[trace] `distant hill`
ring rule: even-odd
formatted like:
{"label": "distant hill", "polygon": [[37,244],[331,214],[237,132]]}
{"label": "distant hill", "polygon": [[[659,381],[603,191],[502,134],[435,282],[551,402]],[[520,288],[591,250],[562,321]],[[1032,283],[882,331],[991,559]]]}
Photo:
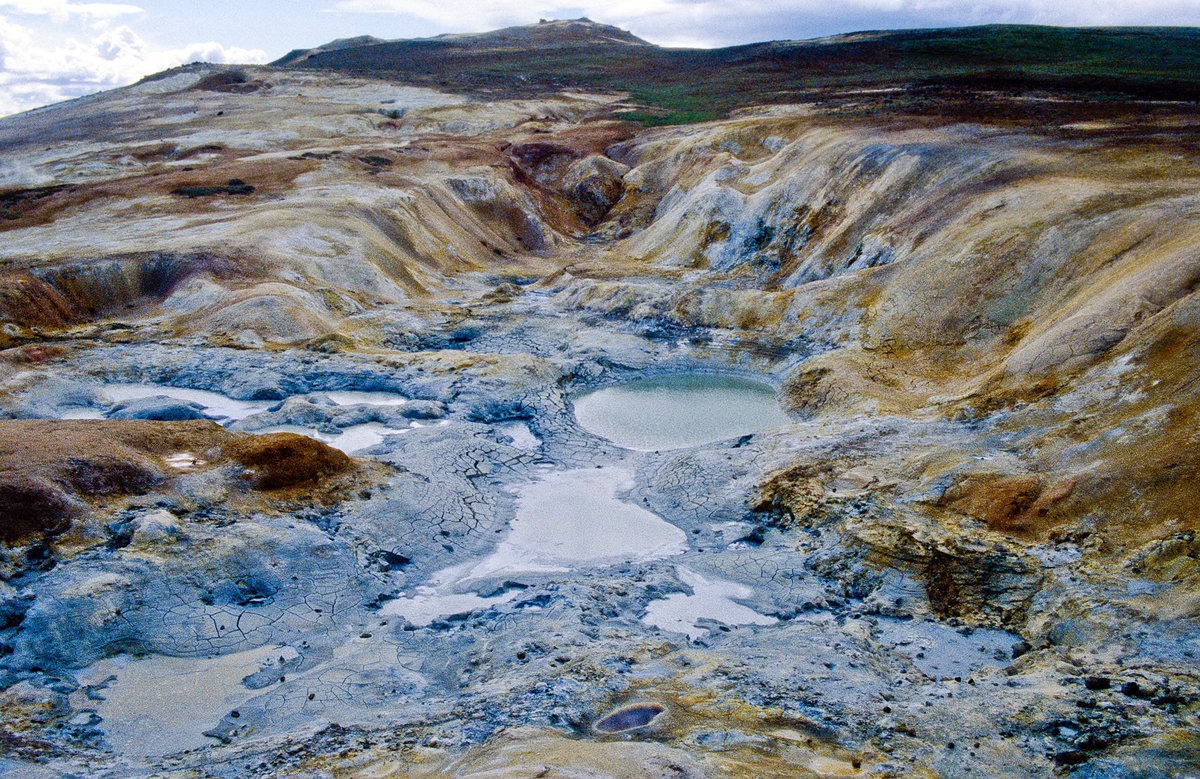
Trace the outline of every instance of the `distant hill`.
{"label": "distant hill", "polygon": [[336,40],[313,49],[297,49],[290,52],[282,58],[272,63],[277,66],[298,64],[315,54],[351,48],[365,47],[385,42],[383,40],[369,35],[364,35],[350,38]]}
{"label": "distant hill", "polygon": [[386,62],[397,54],[413,48],[475,53],[561,47],[598,46],[636,46],[649,47],[654,45],[618,27],[596,23],[586,18],[572,20],[544,20],[536,24],[517,26],[481,33],[445,34],[431,38],[387,41],[370,36],[342,39],[308,50],[294,50],[272,64],[278,66],[308,64],[322,55],[354,49],[348,58],[323,58],[321,64],[351,62],[361,66],[375,61]]}
{"label": "distant hill", "polygon": [[804,102],[897,108],[904,110],[1029,111],[1029,107],[1012,106],[1013,98],[1025,95],[1127,104],[1131,101],[1200,101],[1200,30],[1193,28],[1064,28],[1018,25],[992,25],[963,28],[864,32],[804,41],[776,41],[710,50],[661,48],[618,28],[583,19],[545,22],[486,33],[406,40],[351,39],[288,55],[276,65],[326,69],[390,78],[452,90],[529,93],[567,89],[626,91],[643,108],[631,117],[647,123],[689,122],[722,116],[735,108],[764,103]]}

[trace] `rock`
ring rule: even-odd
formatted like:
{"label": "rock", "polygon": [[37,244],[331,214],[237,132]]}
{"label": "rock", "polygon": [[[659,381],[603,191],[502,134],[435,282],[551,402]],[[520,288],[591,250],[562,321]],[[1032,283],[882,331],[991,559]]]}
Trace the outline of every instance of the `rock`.
{"label": "rock", "polygon": [[1089,676],[1084,679],[1085,687],[1089,690],[1095,691],[1106,690],[1110,688],[1112,682],[1107,677],[1095,676]]}
{"label": "rock", "polygon": [[200,313],[189,325],[191,331],[205,334],[216,333],[241,333],[248,329],[267,342],[295,344],[311,341],[334,330],[327,318],[328,312],[319,296],[289,284],[277,283],[264,283],[232,292],[225,296],[218,305]]}
{"label": "rock", "polygon": [[4,711],[6,719],[19,717],[19,721],[32,724],[44,724],[62,717],[70,712],[70,706],[66,695],[45,687],[35,686],[26,680],[12,686],[0,693],[0,710]]}
{"label": "rock", "polygon": [[570,165],[562,179],[561,186],[567,192],[579,203],[582,216],[587,223],[596,225],[623,196],[625,189],[623,178],[630,170],[628,166],[600,155],[590,155]]}
{"label": "rock", "polygon": [[355,340],[341,333],[329,333],[307,341],[303,346],[309,350],[320,353],[331,354],[355,350],[358,345]]}
{"label": "rock", "polygon": [[17,323],[24,327],[53,326],[62,326],[80,319],[80,314],[70,302],[54,287],[28,273],[0,273],[0,321]]}
{"label": "rock", "polygon": [[1026,514],[1042,494],[1043,486],[1041,479],[1034,476],[1003,476],[999,477],[972,477],[948,491],[943,498],[943,502],[956,511],[975,517],[985,522],[989,528],[1001,530],[1018,530],[1027,525],[1029,521]]}
{"label": "rock", "polygon": [[200,404],[161,395],[127,401],[116,404],[106,413],[106,417],[112,419],[130,419],[162,421],[179,421],[203,419],[207,418]]}
{"label": "rock", "polygon": [[431,401],[415,400],[404,405],[402,412],[403,416],[410,419],[423,420],[442,419],[446,414],[446,408],[445,404],[438,401]]}
{"label": "rock", "polygon": [[22,668],[81,668],[101,658],[137,647],[136,629],[125,617],[139,597],[137,590],[144,585],[143,576],[133,569],[121,574],[92,567],[52,573],[54,582],[43,582],[44,589],[26,612],[20,631],[13,642],[15,666]]}
{"label": "rock", "polygon": [[250,86],[252,82],[244,71],[232,69],[218,70],[202,78],[193,85],[190,89],[200,91],[227,92],[240,93],[246,91],[251,91]]}
{"label": "rock", "polygon": [[35,597],[33,593],[19,591],[7,583],[0,582],[0,629],[11,627],[18,625]]}
{"label": "rock", "polygon": [[1016,625],[1024,619],[1030,599],[1040,586],[1042,577],[1035,562],[1017,549],[987,543],[975,538],[944,533],[913,518],[907,521],[895,517],[887,521],[848,520],[846,529],[854,540],[863,545],[872,561],[910,573],[924,582],[926,596],[934,613],[943,618],[965,618],[976,624]]}
{"label": "rock", "polygon": [[159,510],[142,516],[135,520],[132,534],[128,548],[132,550],[143,551],[158,549],[185,539],[187,535],[179,518],[165,510]]}
{"label": "rock", "polygon": [[352,461],[346,454],[314,439],[291,433],[275,433],[238,439],[224,446],[225,453],[244,468],[243,476],[257,489],[274,489],[300,485],[342,472],[351,466]]}
{"label": "rock", "polygon": [[1073,766],[1082,764],[1088,760],[1088,756],[1083,752],[1076,750],[1069,750],[1058,753],[1054,755],[1054,761],[1057,765],[1064,766]]}
{"label": "rock", "polygon": [[1159,691],[1158,687],[1152,684],[1148,686],[1140,684],[1135,681],[1130,681],[1123,684],[1120,691],[1126,696],[1136,698],[1143,700],[1152,700],[1158,695]]}
{"label": "rock", "polygon": [[250,194],[255,191],[255,187],[248,185],[239,179],[233,179],[222,185],[196,185],[179,187],[173,190],[170,194],[191,198],[204,197],[221,194],[237,195]]}
{"label": "rock", "polygon": [[326,426],[332,421],[338,410],[326,397],[301,397],[295,396],[287,399],[280,405],[272,410],[252,415],[234,426],[237,429],[252,431],[263,428],[284,425],[292,425],[317,428]]}

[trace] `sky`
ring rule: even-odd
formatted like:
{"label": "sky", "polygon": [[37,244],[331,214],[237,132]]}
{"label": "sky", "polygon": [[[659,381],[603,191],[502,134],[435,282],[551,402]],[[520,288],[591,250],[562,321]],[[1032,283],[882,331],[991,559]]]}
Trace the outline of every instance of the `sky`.
{"label": "sky", "polygon": [[131,83],[146,75],[188,62],[261,63],[277,59],[292,49],[313,47],[337,38],[367,34],[386,39],[430,36],[445,32],[473,32],[535,22],[540,18],[587,18],[624,28],[659,45],[710,47],[779,39],[802,39],[863,30],[958,26],[987,23],[1026,23],[1090,26],[1129,25],[1200,25],[1200,0],[933,0],[566,0],[495,0],[485,3],[457,0],[128,0],[121,2],[89,2],[85,0],[0,0],[0,116]]}

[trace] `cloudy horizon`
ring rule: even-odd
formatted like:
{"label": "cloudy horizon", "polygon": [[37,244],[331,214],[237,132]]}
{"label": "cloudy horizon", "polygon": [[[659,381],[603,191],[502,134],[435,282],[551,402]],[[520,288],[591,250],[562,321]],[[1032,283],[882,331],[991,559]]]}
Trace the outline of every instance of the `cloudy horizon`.
{"label": "cloudy horizon", "polygon": [[383,38],[423,37],[450,32],[472,32],[535,22],[540,18],[587,18],[624,28],[659,45],[711,47],[781,39],[802,39],[863,30],[951,27],[991,23],[1022,23],[1070,26],[1200,26],[1200,0],[1098,0],[1066,6],[1046,0],[847,0],[837,5],[820,0],[779,0],[769,4],[739,0],[577,0],[539,4],[502,0],[484,5],[464,0],[299,0],[284,4],[262,0],[209,0],[201,13],[190,0],[151,0],[127,2],[79,2],[71,0],[0,0],[0,116],[129,84],[149,74],[194,61],[253,64],[275,60],[292,49],[313,47],[337,38],[368,34]]}

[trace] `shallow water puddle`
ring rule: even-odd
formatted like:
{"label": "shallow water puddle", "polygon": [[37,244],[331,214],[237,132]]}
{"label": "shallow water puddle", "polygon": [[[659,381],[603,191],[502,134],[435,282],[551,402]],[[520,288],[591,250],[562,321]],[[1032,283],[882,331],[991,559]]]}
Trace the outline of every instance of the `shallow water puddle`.
{"label": "shallow water puddle", "polygon": [[579,397],[574,402],[576,419],[584,429],[626,448],[641,451],[682,448],[728,439],[787,424],[791,421],[778,404],[773,390],[765,385],[745,379],[725,376],[681,375],[639,381],[598,390]]}
{"label": "shallow water puddle", "polygon": [[501,423],[495,426],[498,431],[509,437],[512,441],[512,447],[526,451],[531,451],[541,446],[541,440],[535,436],[526,422],[518,420],[509,422]]}
{"label": "shallow water puddle", "polygon": [[[238,421],[277,405],[279,401],[238,401],[215,392],[151,384],[115,383],[101,386],[102,393],[112,403],[158,396],[164,396],[198,404],[206,415],[223,424]],[[296,425],[279,425],[254,432],[260,433],[291,432],[307,436],[328,444],[348,454],[354,454],[380,443],[388,435],[402,432],[409,428],[394,428],[378,423],[366,423],[347,427],[334,434],[321,433],[317,429]],[[408,399],[400,394],[386,392],[335,391],[322,393],[336,405],[354,405],[361,404],[391,406],[399,406],[408,403]],[[64,415],[64,419],[104,419],[103,412],[93,409],[79,409]]]}
{"label": "shallow water puddle", "polygon": [[656,559],[680,553],[687,549],[685,532],[648,510],[618,498],[617,494],[634,487],[633,472],[624,468],[611,466],[554,472],[519,489],[517,512],[508,538],[472,572],[476,577],[496,572],[522,572],[532,565],[579,564],[611,564],[619,562]]}
{"label": "shallow water puddle", "polygon": [[186,471],[205,464],[205,461],[201,459],[191,452],[184,451],[165,457],[164,460],[169,466],[178,470]]}
{"label": "shallow water puddle", "polygon": [[297,425],[277,425],[255,430],[254,433],[259,435],[282,432],[296,433],[323,442],[348,454],[354,454],[382,442],[386,436],[405,432],[408,428],[392,428],[379,423],[366,423],[347,427],[334,434],[323,433],[314,428]]}
{"label": "shallow water puddle", "polygon": [[510,600],[516,595],[511,593],[485,598],[466,592],[475,600],[465,599],[460,589],[482,579],[518,574],[567,572],[574,567],[658,559],[687,551],[686,533],[646,509],[620,499],[616,496],[634,485],[633,474],[628,468],[608,467],[551,472],[519,489],[517,510],[508,535],[486,558],[443,570],[411,596],[386,603],[380,613],[404,616],[416,624],[427,624],[437,617],[464,612]]}
{"label": "shallow water puddle", "polygon": [[[163,385],[136,383],[112,383],[99,388],[109,401],[114,403],[157,396],[164,396],[198,404],[202,407],[206,415],[225,422],[238,421],[256,413],[264,411],[278,404],[277,400],[255,401],[239,401],[216,392]],[[332,391],[315,394],[323,395],[337,406],[355,405],[402,406],[409,402],[408,398],[397,393],[378,391]],[[80,409],[69,413],[63,418],[104,418],[102,413],[92,409]]]}
{"label": "shallow water puddle", "polygon": [[138,660],[123,654],[102,660],[78,672],[77,678],[81,685],[108,685],[92,693],[104,700],[90,701],[103,721],[99,726],[114,749],[128,755],[155,756],[216,744],[203,732],[217,725],[222,716],[263,691],[246,689],[241,680],[270,664],[276,656],[288,661],[297,655],[291,647],[268,646],[214,658],[194,658],[153,655]]}
{"label": "shallow water puddle", "polygon": [[266,410],[279,401],[239,401],[214,392],[152,384],[115,383],[102,386],[100,391],[113,403],[159,396],[164,396],[198,404],[202,407],[206,415],[221,422],[236,421]]}
{"label": "shallow water puddle", "polygon": [[322,394],[329,398],[333,403],[340,406],[349,405],[369,405],[398,406],[407,404],[409,399],[404,396],[396,393],[379,391],[332,391],[317,394]]}
{"label": "shallow water puddle", "polygon": [[511,601],[520,593],[516,590],[510,590],[499,595],[486,597],[473,593],[451,593],[439,592],[436,587],[420,587],[413,596],[388,602],[378,612],[385,616],[399,616],[416,626],[423,627],[427,626],[437,619],[452,615],[469,613]]}
{"label": "shallow water puddle", "polygon": [[710,619],[729,625],[773,625],[779,621],[775,618],[761,614],[732,599],[750,597],[755,593],[751,588],[738,583],[719,580],[710,580],[686,567],[678,566],[676,570],[682,582],[693,590],[693,594],[675,593],[649,603],[642,622],[661,629],[684,634],[692,641],[707,635],[709,631],[697,624],[700,619]]}
{"label": "shallow water puddle", "polygon": [[62,414],[60,419],[69,420],[100,420],[105,419],[104,413],[96,409],[90,408],[77,408]]}

